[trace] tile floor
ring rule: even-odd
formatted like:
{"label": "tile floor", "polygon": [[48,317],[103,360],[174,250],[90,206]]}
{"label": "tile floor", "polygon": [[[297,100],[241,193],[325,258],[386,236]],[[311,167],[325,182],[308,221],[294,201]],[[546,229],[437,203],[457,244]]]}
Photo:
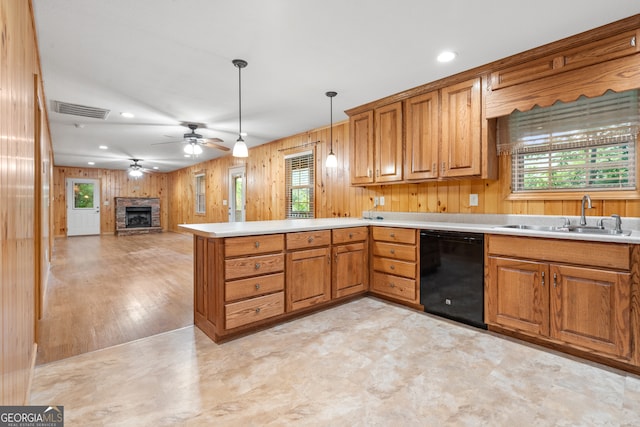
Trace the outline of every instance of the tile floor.
{"label": "tile floor", "polygon": [[33,381],[31,403],[35,405],[65,405],[65,426],[370,426],[640,426],[640,377],[565,356],[371,298],[364,298],[223,344],[215,344],[193,326],[39,366]]}

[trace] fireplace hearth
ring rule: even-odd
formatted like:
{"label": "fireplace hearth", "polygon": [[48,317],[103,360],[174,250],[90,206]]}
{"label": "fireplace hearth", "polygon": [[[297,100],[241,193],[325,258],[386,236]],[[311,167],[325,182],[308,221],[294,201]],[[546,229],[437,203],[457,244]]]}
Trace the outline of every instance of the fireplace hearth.
{"label": "fireplace hearth", "polygon": [[116,235],[120,235],[143,234],[162,231],[160,220],[160,202],[159,198],[141,198],[115,197],[116,231]]}

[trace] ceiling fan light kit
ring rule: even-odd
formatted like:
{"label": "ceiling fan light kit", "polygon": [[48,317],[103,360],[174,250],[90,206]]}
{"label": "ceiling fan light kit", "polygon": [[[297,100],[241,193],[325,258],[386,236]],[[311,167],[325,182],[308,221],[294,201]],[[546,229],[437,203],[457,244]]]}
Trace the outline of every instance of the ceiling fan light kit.
{"label": "ceiling fan light kit", "polygon": [[142,166],[138,163],[141,159],[131,159],[134,163],[130,165],[128,173],[132,178],[136,179],[142,176],[143,175]]}
{"label": "ceiling fan light kit", "polygon": [[184,147],[184,152],[192,156],[197,156],[203,152],[202,148],[196,142],[192,141]]}
{"label": "ceiling fan light kit", "polygon": [[238,67],[239,79],[238,78],[239,86],[239,125],[238,138],[233,148],[233,157],[248,157],[248,150],[247,146],[242,137],[242,118],[241,95],[241,70],[248,65],[247,61],[240,59],[234,59],[232,62],[237,69]]}
{"label": "ceiling fan light kit", "polygon": [[330,98],[330,151],[328,155],[326,160],[326,164],[325,164],[327,168],[333,168],[337,167],[337,158],[333,151],[332,146],[333,139],[332,132],[333,125],[332,114],[332,103],[333,97],[337,96],[337,92],[333,91],[329,91],[324,94]]}

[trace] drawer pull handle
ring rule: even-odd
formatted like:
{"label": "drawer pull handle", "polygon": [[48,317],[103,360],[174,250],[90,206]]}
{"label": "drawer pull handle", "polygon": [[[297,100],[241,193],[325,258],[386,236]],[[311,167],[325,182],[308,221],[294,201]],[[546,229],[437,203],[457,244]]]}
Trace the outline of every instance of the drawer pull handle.
{"label": "drawer pull handle", "polygon": [[260,244],[259,240],[258,242],[257,240],[255,243],[255,248],[259,248]]}
{"label": "drawer pull handle", "polygon": [[261,266],[261,264],[259,263],[255,263],[255,268],[256,270],[260,268]]}
{"label": "drawer pull handle", "polygon": [[395,238],[395,233],[390,233],[390,237],[393,238]]}
{"label": "drawer pull handle", "polygon": [[392,288],[396,287],[395,286],[395,284],[393,283],[389,283],[389,286]]}
{"label": "drawer pull handle", "polygon": [[255,289],[258,290],[260,289],[260,284],[255,284]]}
{"label": "drawer pull handle", "polygon": [[260,307],[258,307],[255,309],[255,313],[258,314],[259,314],[261,310]]}
{"label": "drawer pull handle", "polygon": [[353,237],[353,233],[349,233],[348,235],[349,239],[352,239]]}
{"label": "drawer pull handle", "polygon": [[308,243],[312,243],[314,239],[313,237],[309,237],[308,239]]}
{"label": "drawer pull handle", "polygon": [[390,265],[390,269],[393,270],[395,270],[395,266],[394,265]]}
{"label": "drawer pull handle", "polygon": [[395,254],[395,250],[393,249],[391,249],[390,252],[391,254]]}

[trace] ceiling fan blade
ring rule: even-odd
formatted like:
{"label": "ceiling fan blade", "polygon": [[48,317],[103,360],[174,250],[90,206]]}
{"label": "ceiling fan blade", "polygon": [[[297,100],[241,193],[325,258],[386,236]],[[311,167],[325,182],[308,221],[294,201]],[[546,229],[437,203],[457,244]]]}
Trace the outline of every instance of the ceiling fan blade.
{"label": "ceiling fan blade", "polygon": [[180,143],[185,142],[182,140],[178,140],[180,141],[170,141],[164,142],[152,143],[149,145],[162,145],[167,144]]}
{"label": "ceiling fan blade", "polygon": [[211,141],[218,139],[216,138],[208,140],[207,142],[206,140],[202,143],[200,145],[210,148],[218,149],[222,151],[229,151],[231,150],[227,147],[213,142],[208,142]]}

